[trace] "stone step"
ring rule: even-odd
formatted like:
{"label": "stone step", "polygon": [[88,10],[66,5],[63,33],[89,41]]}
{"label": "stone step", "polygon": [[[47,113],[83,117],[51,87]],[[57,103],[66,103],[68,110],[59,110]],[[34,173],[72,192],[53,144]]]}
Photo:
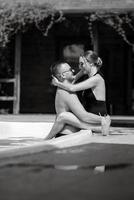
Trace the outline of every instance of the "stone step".
{"label": "stone step", "polygon": [[78,146],[83,145],[90,143],[90,139],[92,134],[91,131],[87,130],[84,131],[80,132],[79,132],[69,135],[61,136],[63,137],[54,138],[50,140],[45,140],[37,138],[38,139],[28,138],[22,139],[22,140],[18,138],[18,140],[12,138],[10,139],[0,140],[0,159],[9,157],[20,156],[22,155],[38,153],[44,151],[48,151],[65,148]]}

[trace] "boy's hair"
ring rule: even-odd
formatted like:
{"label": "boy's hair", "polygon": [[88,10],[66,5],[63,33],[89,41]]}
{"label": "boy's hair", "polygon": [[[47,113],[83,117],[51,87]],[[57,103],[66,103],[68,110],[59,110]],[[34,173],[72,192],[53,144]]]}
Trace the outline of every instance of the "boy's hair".
{"label": "boy's hair", "polygon": [[59,62],[55,62],[55,63],[51,65],[50,69],[51,73],[51,75],[57,77],[57,76],[59,73],[59,69],[60,69],[62,64],[66,64],[65,63],[64,61],[57,61]]}

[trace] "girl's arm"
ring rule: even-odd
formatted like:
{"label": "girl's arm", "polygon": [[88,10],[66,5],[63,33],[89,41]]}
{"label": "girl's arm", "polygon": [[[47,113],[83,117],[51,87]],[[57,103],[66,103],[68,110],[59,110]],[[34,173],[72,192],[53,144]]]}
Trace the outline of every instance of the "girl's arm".
{"label": "girl's arm", "polygon": [[57,81],[59,80],[55,78],[54,77],[53,82],[54,85],[59,87],[63,89],[68,91],[73,92],[84,90],[91,88],[97,85],[99,78],[96,76],[92,76],[94,77],[91,77],[86,80],[76,84],[67,83],[63,83],[59,81]]}
{"label": "girl's arm", "polygon": [[75,76],[73,83],[74,83],[84,75],[83,70],[80,70]]}

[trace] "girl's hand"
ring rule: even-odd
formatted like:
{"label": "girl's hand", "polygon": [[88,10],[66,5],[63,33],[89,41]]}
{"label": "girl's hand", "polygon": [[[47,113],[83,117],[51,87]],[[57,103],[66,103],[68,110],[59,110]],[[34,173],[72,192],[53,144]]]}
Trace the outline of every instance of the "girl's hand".
{"label": "girl's hand", "polygon": [[53,76],[52,83],[52,85],[57,86],[58,86],[59,81],[58,80],[57,78]]}

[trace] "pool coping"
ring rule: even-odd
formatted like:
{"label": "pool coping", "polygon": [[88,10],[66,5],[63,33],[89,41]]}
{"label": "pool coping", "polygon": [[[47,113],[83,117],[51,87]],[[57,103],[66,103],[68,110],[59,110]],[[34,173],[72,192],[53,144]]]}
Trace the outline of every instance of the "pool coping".
{"label": "pool coping", "polygon": [[16,146],[12,148],[8,148],[0,151],[0,159],[3,158],[14,156],[18,156],[22,155],[31,154],[37,153],[45,151],[49,151],[57,149],[67,148],[72,147],[83,145],[90,143],[91,134],[92,133],[87,131],[84,133],[76,133],[69,135],[67,135],[60,137],[49,140],[43,140],[43,139],[39,142],[38,140],[37,142],[33,144],[29,144],[28,146]]}
{"label": "pool coping", "polygon": [[27,146],[25,146],[15,147],[11,149],[7,149],[2,151],[0,151],[0,159],[5,158],[19,156],[38,153],[41,152],[53,151],[52,150],[76,147],[83,145],[94,143],[110,144],[114,144],[119,145],[119,144],[126,145],[134,145],[134,134],[118,135],[113,135],[105,136],[94,134],[96,135],[92,135],[87,131],[84,132],[86,133],[76,133],[69,135],[63,136],[58,138],[50,139],[52,140],[36,141],[38,142]]}

